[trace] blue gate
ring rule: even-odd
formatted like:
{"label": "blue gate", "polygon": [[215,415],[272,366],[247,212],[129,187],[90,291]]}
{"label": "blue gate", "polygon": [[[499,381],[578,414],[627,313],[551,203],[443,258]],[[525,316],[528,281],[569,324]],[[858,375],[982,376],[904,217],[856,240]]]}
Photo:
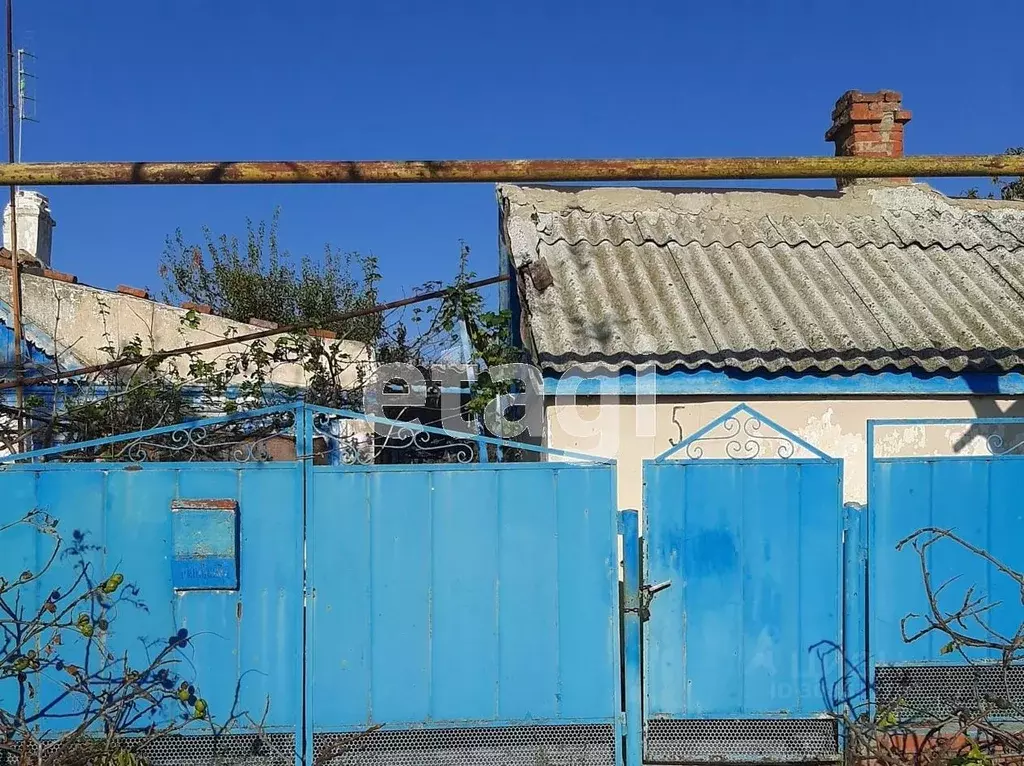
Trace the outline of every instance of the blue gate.
{"label": "blue gate", "polygon": [[[900,704],[920,715],[941,716],[958,704],[975,705],[986,697],[1010,699],[1018,706],[1024,701],[1024,674],[1018,664],[1002,669],[997,645],[1008,645],[1024,621],[1019,575],[1001,571],[996,562],[1020,573],[1024,568],[1024,550],[1019,543],[1024,533],[1024,511],[1019,500],[1024,480],[1024,420],[1006,418],[972,419],[875,420],[868,424],[868,519],[867,523],[868,627],[864,649],[868,659],[860,684],[872,688],[874,703],[885,706]],[[932,627],[948,621],[954,631],[990,645],[973,647],[969,641],[956,642],[949,631]]]}
{"label": "blue gate", "polygon": [[703,760],[710,758],[789,759],[830,757],[838,751],[835,723],[822,715],[829,707],[827,690],[837,677],[841,642],[841,523],[842,463],[796,437],[743,404],[644,465],[645,569],[640,609],[650,612],[644,631],[644,672],[645,758],[656,761]]}
{"label": "blue gate", "polygon": [[[269,763],[343,761],[356,740],[363,758],[396,764],[451,759],[533,763],[537,758],[611,764],[621,757],[618,582],[614,463],[561,453],[580,462],[501,462],[512,451],[532,448],[471,435],[455,439],[435,429],[322,408],[287,406],[9,457],[0,471],[1,526],[37,509],[51,515],[95,572],[121,572],[145,606],[124,602],[90,641],[102,640],[103,652],[144,661],[153,644],[187,630],[187,674],[215,719],[245,711],[219,745],[243,755],[258,746]],[[29,526],[4,532],[2,574],[44,570],[49,548],[30,541]],[[211,744],[202,720],[187,725],[188,737],[165,740],[151,756],[155,763],[181,763]],[[74,579],[74,563],[61,557],[30,589],[37,602]],[[398,447],[440,455],[442,464],[382,465],[388,450]],[[232,441],[217,442],[219,428],[272,418],[271,435],[233,431]],[[63,695],[67,674],[45,672],[38,699]],[[0,684],[0,700],[20,692],[9,677]],[[61,650],[69,656],[81,648],[72,641]],[[383,423],[383,438],[369,429]],[[60,733],[60,718],[47,723]]]}
{"label": "blue gate", "polygon": [[[180,629],[190,636],[172,669],[193,682],[197,697],[217,720],[225,721],[234,711],[248,715],[216,742],[223,756],[246,753],[254,741],[253,724],[258,721],[266,755],[275,763],[293,763],[300,744],[302,709],[303,530],[302,525],[303,472],[301,463],[260,461],[265,443],[258,437],[239,436],[234,426],[245,421],[251,430],[284,428],[294,420],[291,408],[270,408],[246,418],[221,418],[9,456],[0,470],[0,525],[15,524],[0,535],[0,577],[25,571],[37,576],[20,595],[22,607],[39,608],[53,592],[72,599],[114,572],[124,577],[124,587],[108,598],[108,609],[84,598],[71,617],[89,617],[88,631],[78,637],[76,629],[53,631],[62,637],[36,676],[21,683],[7,675],[0,684],[0,708],[10,711],[17,696],[31,685],[40,736],[55,739],[81,722],[83,712],[98,702],[74,689],[85,672],[122,686],[128,680],[119,668],[124,656],[135,671],[142,670]],[[186,745],[174,737],[160,741],[151,754],[155,763],[179,763],[213,748],[214,733],[199,720],[187,727],[196,736]],[[16,523],[33,511],[53,518],[62,543],[57,557],[56,539],[31,523]],[[172,706],[155,719],[164,725],[182,711]],[[77,579],[85,570],[89,583]]]}
{"label": "blue gate", "polygon": [[[531,763],[546,758],[559,762],[612,763],[619,748],[618,593],[614,463],[541,462],[379,466],[372,465],[312,466],[308,487],[308,576],[313,595],[309,617],[309,696],[315,753],[323,753],[336,734],[387,724],[368,740],[387,763],[426,763],[434,752],[465,762]],[[330,434],[340,414],[309,407],[308,430]],[[419,430],[421,448],[436,431]],[[471,445],[471,441],[457,459],[471,460]]]}

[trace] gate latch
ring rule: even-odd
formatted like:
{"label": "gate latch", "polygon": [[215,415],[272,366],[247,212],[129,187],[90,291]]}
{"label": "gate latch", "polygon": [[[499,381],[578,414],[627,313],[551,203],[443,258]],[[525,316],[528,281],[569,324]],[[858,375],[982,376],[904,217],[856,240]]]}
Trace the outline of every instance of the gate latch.
{"label": "gate latch", "polygon": [[635,607],[627,606],[624,611],[634,611],[638,613],[642,622],[649,620],[650,614],[650,605],[655,595],[670,587],[672,583],[671,581],[665,581],[660,583],[641,586],[639,590],[639,604]]}

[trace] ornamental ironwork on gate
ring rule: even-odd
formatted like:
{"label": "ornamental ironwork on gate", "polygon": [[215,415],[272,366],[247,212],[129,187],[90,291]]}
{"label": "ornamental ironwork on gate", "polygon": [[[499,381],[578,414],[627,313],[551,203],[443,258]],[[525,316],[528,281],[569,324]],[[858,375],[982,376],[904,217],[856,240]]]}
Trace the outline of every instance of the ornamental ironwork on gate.
{"label": "ornamental ironwork on gate", "polygon": [[[125,604],[97,630],[96,639],[111,656],[141,659],[155,638],[186,635],[189,678],[215,719],[241,710],[251,714],[213,738],[200,719],[146,751],[152,764],[206,764],[212,751],[230,758],[244,752],[256,763],[505,763],[531,766],[538,761],[609,764],[622,760],[622,728],[618,633],[619,619],[614,461],[340,410],[291,404],[0,457],[0,526],[41,509],[81,541],[86,564],[98,572],[115,565],[146,608]],[[44,567],[48,554],[42,545],[5,545],[0,574],[9,578]],[[56,558],[45,589],[75,578],[72,563]],[[414,450],[434,463],[389,463],[388,453]],[[65,674],[50,674],[35,692],[60,694]],[[18,678],[0,678],[0,700],[18,699]]]}
{"label": "ornamental ironwork on gate", "polygon": [[[263,462],[308,459],[317,464],[360,465],[496,462],[512,462],[557,453],[483,435],[467,420],[463,432],[402,420],[393,420],[352,411],[289,403],[153,428],[142,431],[54,445],[27,453],[0,456],[0,462],[148,462]],[[299,444],[304,435],[302,417],[308,417],[309,445]]]}
{"label": "ornamental ironwork on gate", "polygon": [[836,681],[842,645],[841,560],[842,463],[748,406],[741,404],[686,438],[677,439],[665,453],[644,463],[644,568],[639,607],[644,618],[644,758],[655,761],[828,759],[838,754],[837,728],[821,688]]}

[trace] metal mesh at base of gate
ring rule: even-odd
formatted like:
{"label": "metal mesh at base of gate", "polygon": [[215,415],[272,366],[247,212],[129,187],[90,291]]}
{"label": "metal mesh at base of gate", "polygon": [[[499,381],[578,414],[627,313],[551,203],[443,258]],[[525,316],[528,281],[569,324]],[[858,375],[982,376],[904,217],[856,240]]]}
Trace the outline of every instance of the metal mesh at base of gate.
{"label": "metal mesh at base of gate", "polygon": [[1001,707],[1024,708],[1024,666],[992,664],[956,665],[876,666],[874,676],[876,702],[880,705],[900,707],[914,714],[931,717],[948,715],[958,708],[994,710]]}
{"label": "metal mesh at base of gate", "polygon": [[[293,734],[279,732],[262,734],[248,733],[213,735],[196,735],[178,734],[155,738],[145,746],[129,737],[121,741],[124,747],[138,752],[148,766],[294,766],[296,757],[295,738]],[[57,741],[43,744],[43,761],[59,757],[52,750],[58,745]],[[72,759],[76,757],[73,750],[76,744],[65,743],[62,747]],[[87,746],[87,740],[73,740],[81,748]]]}
{"label": "metal mesh at base of gate", "polygon": [[374,731],[364,735],[316,733],[313,738],[313,763],[334,766],[610,766],[614,763],[614,728],[612,724],[565,724],[560,725],[471,728],[448,728]]}
{"label": "metal mesh at base of gate", "polygon": [[208,766],[212,764],[230,766],[294,766],[296,755],[294,734],[285,733],[272,733],[263,735],[251,734],[230,734],[217,737],[204,735],[184,735],[162,738],[144,748],[143,754],[149,766]]}
{"label": "metal mesh at base of gate", "polygon": [[752,761],[781,762],[816,761],[838,759],[838,730],[836,721],[829,719],[654,719],[647,722],[645,736],[644,761],[652,762]]}

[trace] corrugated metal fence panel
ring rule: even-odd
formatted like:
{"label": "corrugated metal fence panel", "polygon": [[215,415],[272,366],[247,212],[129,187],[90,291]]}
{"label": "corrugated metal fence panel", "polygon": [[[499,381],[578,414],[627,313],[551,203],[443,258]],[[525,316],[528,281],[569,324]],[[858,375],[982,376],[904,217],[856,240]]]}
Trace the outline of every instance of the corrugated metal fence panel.
{"label": "corrugated metal fence panel", "polygon": [[[895,545],[924,526],[948,529],[1017,570],[1024,570],[1024,549],[1020,544],[1024,523],[1020,494],[1024,481],[1024,459],[1017,457],[968,457],[964,458],[880,459],[871,464],[869,508],[870,650],[875,663],[964,662],[959,653],[940,653],[949,638],[936,631],[909,644],[903,641],[899,622],[910,613],[925,614],[928,610],[919,555],[909,546],[898,552]],[[1024,618],[1019,592],[1012,579],[1001,574],[981,558],[946,540],[930,548],[928,564],[935,589],[953,577],[957,578],[938,596],[939,607],[952,610],[961,604],[967,588],[1001,605],[985,616],[987,622],[1004,635],[1013,635]],[[913,633],[925,624],[918,618],[907,622],[907,633]],[[972,658],[997,658],[981,650],[967,651]]]}
{"label": "corrugated metal fence panel", "polygon": [[311,702],[314,729],[321,731],[343,731],[379,722],[393,725],[433,723],[467,724],[613,720],[618,693],[616,534],[614,467],[541,464],[377,468],[373,470],[313,467],[309,525],[309,577],[314,594],[309,631]]}
{"label": "corrugated metal fence panel", "polygon": [[[650,462],[645,465],[646,583],[672,582],[672,586],[654,596],[646,634],[645,675],[648,717],[745,717],[810,714],[824,710],[821,660],[812,648],[817,644],[839,645],[841,626],[841,463],[818,461],[763,461]],[[827,673],[836,673],[834,652]]]}
{"label": "corrugated metal fence panel", "polygon": [[[192,637],[184,654],[199,691],[219,719],[228,716],[238,691],[238,709],[260,717],[269,698],[268,728],[293,728],[301,720],[302,620],[302,470],[299,464],[257,464],[242,466],[219,464],[87,465],[7,468],[0,473],[0,496],[5,497],[0,521],[10,521],[37,507],[56,517],[66,546],[75,546],[75,531],[82,533],[83,555],[99,577],[117,571],[124,574],[126,585],[137,586],[139,607],[122,601],[111,616],[106,646],[116,655],[127,653],[138,667],[179,628],[185,627]],[[233,499],[239,503],[240,590],[174,592],[171,577],[171,501],[177,499]],[[37,570],[50,554],[44,540],[25,528],[15,533],[25,546],[4,533],[4,571],[14,569],[10,556],[18,556],[18,567]],[[67,588],[74,579],[74,556],[64,556],[56,562],[34,594],[40,602],[49,590]],[[60,649],[68,662],[82,663],[84,647],[66,644]],[[59,688],[55,679],[42,688],[38,699],[51,699]]]}

